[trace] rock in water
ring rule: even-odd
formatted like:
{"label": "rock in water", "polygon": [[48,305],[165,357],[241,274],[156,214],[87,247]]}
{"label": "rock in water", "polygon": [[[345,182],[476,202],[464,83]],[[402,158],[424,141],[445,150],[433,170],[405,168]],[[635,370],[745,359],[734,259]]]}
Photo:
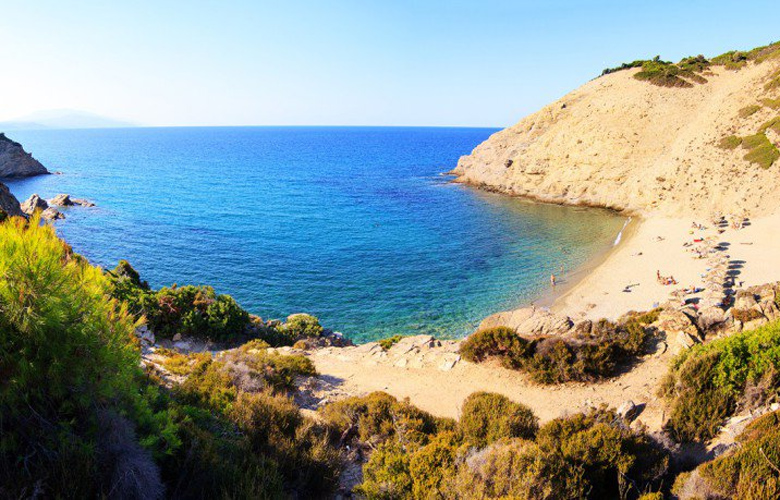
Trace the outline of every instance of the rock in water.
{"label": "rock in water", "polygon": [[44,199],[40,198],[38,194],[32,194],[26,201],[21,204],[21,209],[26,215],[31,215],[37,210],[43,211],[49,208],[48,203]]}
{"label": "rock in water", "polygon": [[0,133],[0,177],[6,178],[25,177],[51,173],[39,162],[33,158],[31,154],[26,152],[20,144],[7,138],[4,133]]}
{"label": "rock in water", "polygon": [[68,194],[59,194],[50,200],[49,199],[49,204],[52,205],[64,207],[71,206],[75,205],[75,204]]}
{"label": "rock in water", "polygon": [[56,220],[63,219],[66,217],[60,212],[53,207],[49,207],[41,212],[41,218],[45,220]]}
{"label": "rock in water", "polygon": [[23,214],[19,201],[15,198],[6,185],[0,183],[0,210],[9,216],[22,216]]}

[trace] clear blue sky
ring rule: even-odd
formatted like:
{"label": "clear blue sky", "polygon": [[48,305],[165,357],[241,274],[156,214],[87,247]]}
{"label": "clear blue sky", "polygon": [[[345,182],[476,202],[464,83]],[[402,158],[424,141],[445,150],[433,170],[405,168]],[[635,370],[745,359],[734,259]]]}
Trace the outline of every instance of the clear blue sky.
{"label": "clear blue sky", "polygon": [[3,74],[0,80],[0,119],[9,119],[41,109],[73,108],[148,125],[266,125],[273,124],[506,126],[599,74],[604,67],[659,54],[670,61],[694,54],[716,55],[730,49],[746,49],[780,39],[777,0],[709,1],[700,0],[502,1],[311,0],[245,1],[18,1],[4,1],[0,22]]}

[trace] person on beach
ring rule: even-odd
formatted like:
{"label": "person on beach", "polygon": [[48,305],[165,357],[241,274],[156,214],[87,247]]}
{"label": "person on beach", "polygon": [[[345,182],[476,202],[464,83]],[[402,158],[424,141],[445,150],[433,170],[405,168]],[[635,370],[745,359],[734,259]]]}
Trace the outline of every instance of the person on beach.
{"label": "person on beach", "polygon": [[555,287],[556,285],[556,276],[553,274],[552,273],[550,278],[551,286]]}

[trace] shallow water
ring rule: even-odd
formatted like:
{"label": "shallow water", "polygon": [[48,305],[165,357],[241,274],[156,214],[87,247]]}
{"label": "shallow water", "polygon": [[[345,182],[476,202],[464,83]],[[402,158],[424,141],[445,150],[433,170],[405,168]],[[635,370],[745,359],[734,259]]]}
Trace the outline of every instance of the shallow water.
{"label": "shallow water", "polygon": [[93,200],[99,207],[66,209],[67,220],[56,223],[59,234],[94,263],[110,268],[126,257],[154,287],[172,284],[212,284],[219,292],[232,294],[246,309],[265,318],[281,318],[298,311],[318,315],[325,326],[362,341],[400,334],[430,333],[444,338],[467,335],[487,314],[528,303],[549,287],[549,273],[573,269],[612,244],[625,219],[603,211],[534,204],[457,185],[441,174],[496,130],[489,129],[423,128],[242,127],[238,128],[157,128],[51,131],[19,131],[11,134],[49,168],[64,174],[7,182],[20,200],[35,192],[47,198],[62,192]]}

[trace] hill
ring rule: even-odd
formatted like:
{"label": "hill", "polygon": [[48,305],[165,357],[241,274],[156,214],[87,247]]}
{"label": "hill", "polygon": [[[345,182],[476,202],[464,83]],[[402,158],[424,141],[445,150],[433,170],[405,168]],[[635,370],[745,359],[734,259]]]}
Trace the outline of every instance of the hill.
{"label": "hill", "polygon": [[637,61],[615,68],[489,138],[469,155],[461,158],[453,172],[461,182],[501,192],[556,203],[605,207],[645,215],[653,213],[674,216],[717,212],[761,215],[773,212],[780,204],[775,194],[780,186],[778,145],[780,141],[780,43],[744,52],[730,52],[709,60],[700,56],[673,64],[659,60]]}

